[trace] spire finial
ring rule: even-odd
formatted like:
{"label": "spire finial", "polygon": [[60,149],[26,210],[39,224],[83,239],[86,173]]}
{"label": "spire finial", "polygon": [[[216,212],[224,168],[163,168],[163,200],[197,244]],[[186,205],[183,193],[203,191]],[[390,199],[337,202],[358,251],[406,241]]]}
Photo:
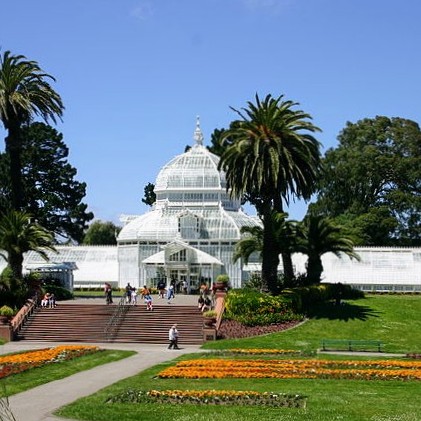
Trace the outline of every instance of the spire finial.
{"label": "spire finial", "polygon": [[196,128],[194,134],[194,139],[198,145],[203,145],[203,141],[204,137],[200,127],[200,116],[197,116],[196,119]]}

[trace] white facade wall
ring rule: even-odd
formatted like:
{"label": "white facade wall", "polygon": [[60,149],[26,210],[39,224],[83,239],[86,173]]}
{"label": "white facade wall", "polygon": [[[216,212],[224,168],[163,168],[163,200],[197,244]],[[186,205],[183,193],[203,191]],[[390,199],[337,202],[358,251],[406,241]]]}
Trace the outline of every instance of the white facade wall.
{"label": "white facade wall", "polygon": [[[345,254],[341,259],[330,253],[322,257],[324,269],[322,276],[322,282],[351,284],[366,290],[389,291],[421,291],[421,248],[382,248],[355,248],[356,252],[360,255],[362,261],[351,260]],[[148,246],[141,254],[138,245],[119,247],[117,252],[117,246],[57,246],[58,254],[47,252],[51,263],[75,263],[77,267],[73,274],[75,286],[83,285],[87,286],[100,285],[105,282],[111,282],[124,287],[128,281],[133,285],[140,286],[146,282],[146,271],[141,268],[140,262],[148,256],[161,249],[158,244]],[[240,263],[232,264],[232,246],[221,245],[220,252],[217,256],[225,265],[224,270],[231,278],[233,287],[240,287],[241,272]],[[305,273],[306,256],[297,254],[292,257],[296,273]],[[46,262],[37,254],[33,252],[25,254],[24,267]],[[210,254],[211,247],[218,247],[209,243],[208,247],[196,247]],[[7,263],[4,259],[0,259],[0,272],[6,267]],[[259,268],[259,264],[251,264],[248,269],[256,272]],[[248,274],[243,272],[243,282]]]}
{"label": "white facade wall", "polygon": [[118,277],[115,281],[117,282],[120,287],[125,287],[129,283],[134,286],[136,286],[138,282],[139,278],[139,248],[137,244],[134,244],[117,247],[117,253]]}
{"label": "white facade wall", "polygon": [[323,275],[323,281],[328,283],[339,282],[346,284],[351,284],[361,289],[367,290],[388,291],[409,291],[413,290],[421,292],[421,248],[372,248],[355,248],[356,252],[360,255],[361,261],[352,260],[345,256],[339,259],[331,253],[325,255],[322,259],[324,270]]}

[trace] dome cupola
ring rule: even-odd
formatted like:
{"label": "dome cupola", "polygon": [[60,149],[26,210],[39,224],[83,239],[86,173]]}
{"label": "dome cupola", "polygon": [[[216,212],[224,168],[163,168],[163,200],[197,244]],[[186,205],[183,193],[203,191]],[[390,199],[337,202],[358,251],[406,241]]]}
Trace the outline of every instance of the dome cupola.
{"label": "dome cupola", "polygon": [[226,184],[225,173],[218,170],[219,157],[208,150],[203,144],[203,135],[201,130],[199,117],[197,117],[196,126],[194,133],[195,144],[186,152],[175,157],[164,166],[159,173],[156,179],[154,191],[156,195],[156,209],[165,206],[198,207],[221,204],[226,210],[238,210],[240,207],[240,201],[230,199],[226,191]]}

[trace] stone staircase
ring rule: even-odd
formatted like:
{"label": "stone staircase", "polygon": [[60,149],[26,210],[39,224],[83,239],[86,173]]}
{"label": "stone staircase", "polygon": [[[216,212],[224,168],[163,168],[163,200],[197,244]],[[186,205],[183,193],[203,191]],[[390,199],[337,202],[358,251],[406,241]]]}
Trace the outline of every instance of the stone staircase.
{"label": "stone staircase", "polygon": [[71,304],[61,303],[55,308],[39,308],[29,319],[17,336],[15,340],[59,342],[106,342],[167,344],[168,340],[168,330],[174,323],[178,324],[181,345],[197,345],[203,343],[203,322],[201,313],[193,306],[155,306],[153,311],[146,311],[145,305],[133,306],[125,306],[120,318],[115,318],[115,330],[113,335],[106,334],[107,326],[118,306],[114,305],[110,306],[94,304]]}

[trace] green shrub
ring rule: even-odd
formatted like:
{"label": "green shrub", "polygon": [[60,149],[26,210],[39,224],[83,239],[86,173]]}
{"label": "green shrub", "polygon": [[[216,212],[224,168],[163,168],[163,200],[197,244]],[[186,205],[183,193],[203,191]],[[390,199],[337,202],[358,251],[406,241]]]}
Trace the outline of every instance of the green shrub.
{"label": "green shrub", "polygon": [[255,291],[254,290],[233,290],[228,293],[226,300],[226,309],[224,317],[235,320],[248,326],[263,325],[285,322],[293,320],[298,320],[303,317],[294,312],[290,298],[281,295],[277,296],[273,296]]}
{"label": "green shrub", "polygon": [[331,295],[330,299],[335,299],[338,295],[343,299],[353,300],[356,299],[364,298],[365,295],[363,291],[356,289],[349,285],[338,283],[334,283],[336,284],[326,284],[328,287]]}
{"label": "green shrub", "polygon": [[14,277],[10,267],[6,267],[2,272],[0,276],[0,303],[5,304],[11,307],[20,308],[25,302],[28,297],[28,285],[24,278],[23,282],[19,280]]}
{"label": "green shrub", "polygon": [[228,284],[229,280],[229,276],[226,274],[221,274],[216,277],[216,281],[217,283],[221,283]]}
{"label": "green shrub", "polygon": [[250,277],[244,284],[244,289],[250,290],[254,290],[259,291],[262,289],[262,282],[261,275],[258,273],[253,273]]}
{"label": "green shrub", "polygon": [[10,307],[6,305],[2,305],[4,306],[0,307],[0,315],[2,316],[6,316],[11,317],[15,315],[16,313],[17,312]]}
{"label": "green shrub", "polygon": [[320,284],[290,289],[283,292],[284,297],[289,297],[290,300],[295,311],[301,313],[306,313],[315,305],[325,301],[343,299],[357,299],[365,297],[362,291],[353,288],[349,285],[339,284],[341,283],[333,284],[325,284]]}

